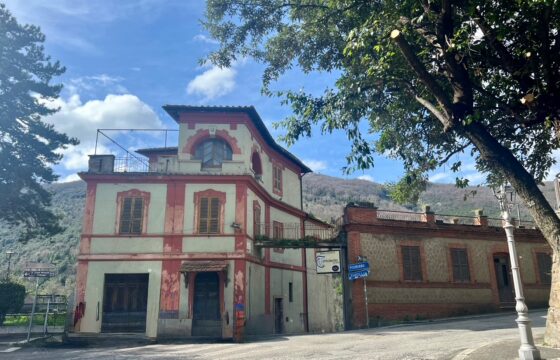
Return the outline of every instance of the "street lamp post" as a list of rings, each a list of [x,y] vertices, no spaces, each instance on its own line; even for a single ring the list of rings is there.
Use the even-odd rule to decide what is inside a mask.
[[[9,281],[10,272],[11,268],[11,259],[12,255],[16,252],[9,250],[5,252],[8,256],[8,264],[6,276],[6,281]]]
[[[518,258],[515,245],[513,230],[514,227],[511,222],[511,217],[509,212],[515,201],[515,192],[511,186],[507,185],[501,185],[499,189],[494,189],[494,194],[499,201],[502,214],[503,223],[503,227],[506,233],[512,273],[515,291],[516,309],[518,316],[516,320],[520,334],[521,345],[518,351],[520,360],[539,360],[541,359],[539,350],[535,347],[531,328],[531,321],[528,315],[528,310],[523,293],[522,283],[519,269]]]

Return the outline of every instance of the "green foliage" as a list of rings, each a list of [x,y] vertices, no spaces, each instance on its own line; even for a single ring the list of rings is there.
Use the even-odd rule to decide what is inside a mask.
[[[496,183],[516,176],[527,184],[526,170],[537,183],[543,179],[554,162],[552,152],[560,146],[555,129],[560,123],[560,39],[557,31],[560,27],[560,10],[555,1],[470,1],[466,2],[329,0],[267,0],[258,2],[211,0],[207,3],[206,28],[222,46],[208,57],[215,64],[226,67],[241,57],[251,57],[267,66],[262,76],[264,94],[280,96],[293,109],[293,115],[279,123],[287,132],[283,139],[289,144],[311,134],[316,125],[325,134],[343,128],[351,142],[347,171],[372,167],[374,152],[402,160],[406,173],[403,180],[391,186],[393,197],[401,203],[415,202],[425,186],[426,173],[451,161],[450,171],[460,172],[462,164],[454,155],[469,152],[474,156],[478,170],[490,173],[487,182]],[[315,71],[339,74],[336,83],[318,96],[301,90],[272,92],[270,84],[295,66],[305,73]],[[367,142],[358,127],[367,121],[371,132],[379,134],[373,142]],[[459,176],[456,183],[462,187],[468,186],[468,180]],[[522,166],[508,168],[515,161]],[[394,30],[398,30],[394,39],[389,36]]]
[[[3,324],[4,320],[6,314],[12,312],[17,312],[23,307],[26,291],[24,286],[20,284],[11,282],[0,282],[0,326],[4,325]]]
[[[62,86],[50,84],[52,78],[62,74],[65,70],[58,61],[52,62],[49,56],[45,55],[43,44],[45,37],[37,26],[19,24],[2,3],[0,6],[0,191],[2,198],[0,205],[0,219],[15,224],[23,224],[25,231],[19,232],[24,241],[36,236],[56,233],[62,230],[58,222],[59,216],[48,209],[52,195],[41,185],[58,179],[50,166],[59,162],[62,156],[59,151],[70,145],[76,145],[78,141],[56,131],[53,126],[42,121],[43,117],[55,113],[58,109],[47,106],[46,102],[57,98]]]

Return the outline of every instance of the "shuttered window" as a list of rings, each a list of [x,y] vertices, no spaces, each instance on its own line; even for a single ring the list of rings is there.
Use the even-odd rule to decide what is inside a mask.
[[[451,257],[453,272],[453,282],[470,282],[470,275],[467,250],[459,248],[450,249]]]
[[[273,224],[273,238],[276,239],[281,239],[284,237],[283,232],[283,223],[278,222],[274,221]]]
[[[215,197],[203,197],[200,199],[199,210],[199,233],[210,234],[215,234],[220,232],[220,202],[219,198]]]
[[[143,226],[144,199],[141,197],[125,197],[122,202],[121,208],[119,228],[119,234],[141,234]]]
[[[282,192],[282,172],[281,168],[275,165],[273,165],[273,191],[280,193]]]
[[[537,253],[537,260],[540,280],[541,284],[551,284],[551,277],[552,259],[550,255],[546,253]]]
[[[404,280],[415,281],[420,281],[423,279],[420,258],[420,250],[418,246],[402,246],[401,249],[402,256],[403,274]]]

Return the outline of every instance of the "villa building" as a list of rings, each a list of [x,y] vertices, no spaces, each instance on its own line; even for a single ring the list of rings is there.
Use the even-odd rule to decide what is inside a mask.
[[[276,143],[253,107],[216,107],[164,106],[165,111],[179,124],[178,146],[136,150],[148,159],[145,169],[132,171],[117,164],[114,155],[91,155],[88,171],[79,174],[87,184],[86,205],[77,272],[75,331],[85,333],[114,332],[140,332],[151,338],[168,336],[177,337],[202,336],[240,339],[246,334],[297,333],[311,331],[332,331],[335,325],[322,315],[330,304],[322,292],[330,290],[327,277],[314,275],[314,253],[305,249],[259,248],[255,246],[255,238],[303,238],[306,232],[332,234],[330,226],[309,217],[302,209],[301,183],[303,174],[312,171],[297,158]]]

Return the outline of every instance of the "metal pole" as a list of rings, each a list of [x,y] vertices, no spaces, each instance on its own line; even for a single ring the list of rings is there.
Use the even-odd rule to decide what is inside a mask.
[[[369,315],[368,306],[369,308],[368,301],[367,286],[366,281],[366,277],[363,278],[364,290],[365,297],[366,313],[366,320],[367,328],[369,329],[370,326],[369,321]]]
[[[35,292],[34,301],[32,306],[32,310],[29,323],[27,335],[27,342],[31,341],[30,340],[30,337],[33,319],[35,313],[35,309],[37,300],[38,289],[39,285],[39,277],[36,277],[36,281]]]
[[[9,281],[11,266],[11,258],[14,253],[13,251],[7,251],[8,257],[8,265],[6,277],[6,281]]]
[[[506,202],[505,186],[502,185],[501,190],[500,203],[502,210],[502,217],[504,221],[503,227],[506,233],[512,273],[515,291],[516,309],[518,316],[516,320],[519,329],[521,345],[518,351],[520,360],[539,360],[541,359],[539,350],[535,347],[531,327],[531,321],[528,315],[528,308],[525,302],[523,291],[516,250],[513,231],[514,226],[511,223],[511,219]]]
[[[44,321],[43,336],[46,336],[47,334],[47,329],[48,317],[50,305],[50,297],[48,300],[45,316]]]

